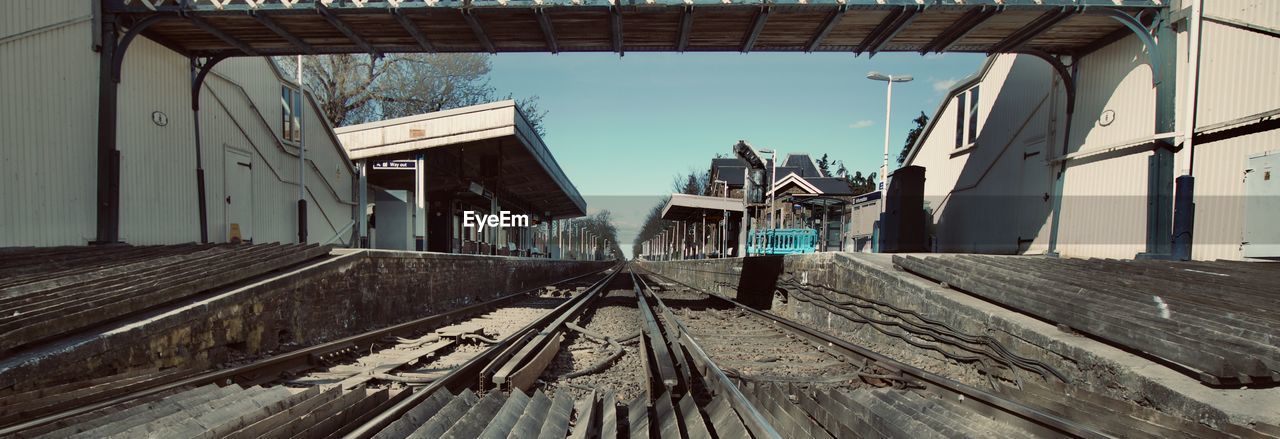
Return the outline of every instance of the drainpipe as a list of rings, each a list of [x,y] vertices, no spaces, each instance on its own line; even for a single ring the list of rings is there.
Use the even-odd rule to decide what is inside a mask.
[[[1185,130],[1183,135],[1184,159],[1184,174],[1175,179],[1174,222],[1172,258],[1176,260],[1190,260],[1192,256],[1195,214],[1194,193],[1194,134],[1197,121],[1197,110],[1202,39],[1203,0],[1192,0],[1191,9],[1187,22],[1189,45],[1188,59],[1191,60],[1188,71],[1187,90],[1187,100],[1184,104],[1184,121]]]
[[[1062,161],[1059,166],[1053,189],[1052,219],[1048,255],[1057,257],[1058,253],[1057,245],[1060,227],[1060,215],[1062,208],[1062,201],[1065,182],[1065,172],[1068,165],[1068,161]],[[1075,96],[1068,87],[1064,135],[1060,158],[1064,157],[1069,153],[1071,132],[1073,127]],[[1070,73],[1072,82],[1078,75],[1079,58],[1072,56]],[[1055,88],[1054,93],[1056,93],[1056,83]]]
[[[299,183],[297,207],[298,211],[298,243],[308,243],[307,232],[307,205],[305,195],[306,190],[305,179],[305,171],[306,159],[304,139],[305,139],[305,129],[303,124],[305,117],[303,113],[303,105],[299,105],[295,111],[297,114],[299,130],[298,144],[299,150]],[[297,61],[296,77],[300,99],[305,100],[302,71],[302,56],[298,54]]]

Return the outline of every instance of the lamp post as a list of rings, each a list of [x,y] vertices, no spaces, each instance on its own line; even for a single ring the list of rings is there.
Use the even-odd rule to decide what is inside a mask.
[[[909,75],[887,75],[873,71],[867,74],[867,78],[872,80],[883,81],[887,82],[886,115],[883,159],[880,178],[880,190],[881,194],[880,207],[880,212],[884,214],[887,195],[887,184],[889,149],[890,121],[892,93],[892,84],[895,82],[908,82],[914,79]]]
[[[759,153],[766,153],[771,155],[770,161],[771,161],[770,194],[770,215],[769,228],[774,229],[776,224],[775,219],[777,215],[774,211],[776,208],[776,192],[774,191],[776,188],[776,151],[771,149],[761,149]]]
[[[727,227],[728,221],[727,210],[722,209],[722,215],[720,225],[720,231],[717,242],[717,249],[720,257],[724,258],[727,251],[726,247],[727,243],[725,236],[727,233]],[[723,185],[722,199],[728,200],[728,190],[727,181],[723,180],[715,180],[713,183],[713,192],[716,185]]]

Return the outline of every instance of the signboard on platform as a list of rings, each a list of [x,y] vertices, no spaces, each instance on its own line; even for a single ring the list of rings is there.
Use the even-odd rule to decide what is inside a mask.
[[[385,160],[383,161],[377,161],[373,162],[373,170],[416,170],[416,160]]]

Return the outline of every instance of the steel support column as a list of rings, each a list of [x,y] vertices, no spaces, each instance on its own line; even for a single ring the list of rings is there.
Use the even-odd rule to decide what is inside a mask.
[[[1174,153],[1177,147],[1171,138],[1158,138],[1153,153],[1149,159],[1146,251],[1136,256],[1143,258],[1165,258],[1171,256],[1173,237],[1174,172],[1175,162]],[[1172,27],[1167,10],[1157,16],[1154,26],[1154,45],[1147,45],[1151,63],[1156,94],[1155,124],[1154,133],[1170,133],[1176,131],[1176,97],[1177,87],[1175,62],[1177,55],[1176,33]]]
[[[208,243],[208,221],[206,191],[206,181],[202,161],[202,145],[199,109],[201,91],[204,81],[215,65],[227,57],[218,56],[206,59],[203,63],[193,58],[191,62],[191,105],[193,117],[195,146],[198,210],[200,239],[201,243]]]
[[[119,48],[119,32],[115,16],[104,13],[100,19],[100,28],[102,45],[99,55],[99,84],[97,146],[96,243],[103,244],[119,242],[119,153],[117,149],[117,139],[118,77],[115,73],[116,52]]]

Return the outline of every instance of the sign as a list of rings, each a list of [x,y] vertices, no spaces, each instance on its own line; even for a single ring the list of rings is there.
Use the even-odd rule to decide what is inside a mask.
[[[416,160],[390,160],[388,161],[377,161],[373,162],[373,170],[416,170]]]

